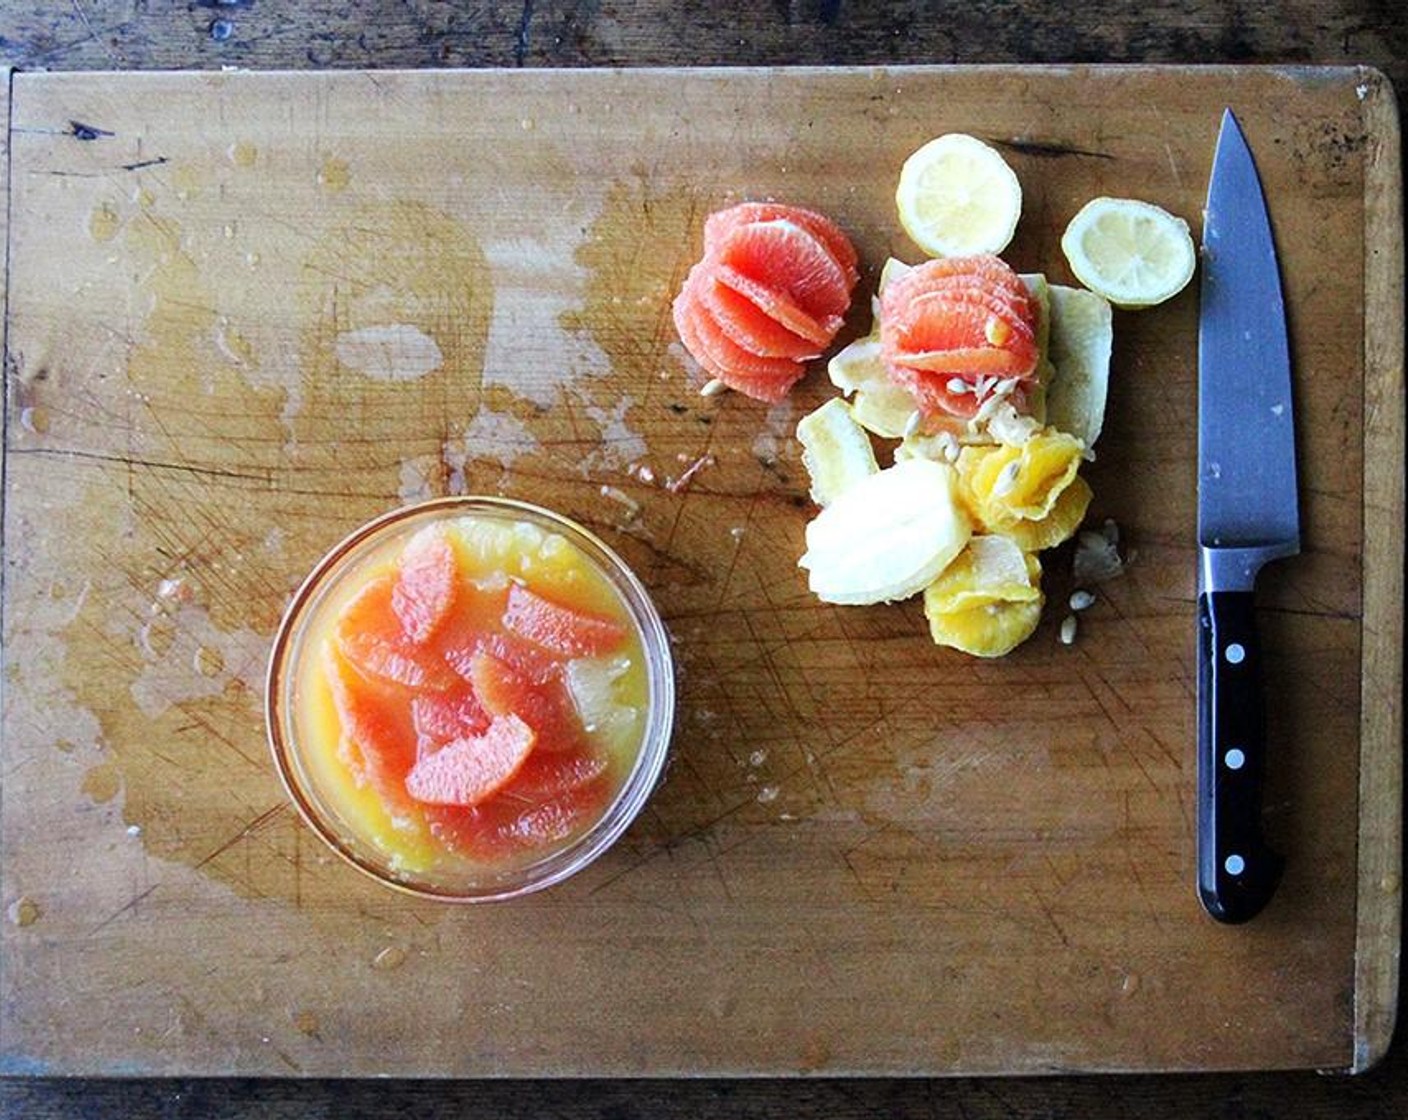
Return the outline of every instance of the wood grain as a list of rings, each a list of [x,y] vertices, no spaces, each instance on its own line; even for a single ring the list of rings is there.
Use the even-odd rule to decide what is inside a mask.
[[[1380,810],[1403,805],[1403,762],[1401,750],[1360,755],[1360,947],[1357,953],[1355,1070],[1366,1069],[1386,1054],[1394,1030],[1402,929],[1402,847],[1379,842],[1384,827],[1401,832],[1402,825],[1381,820]],[[1404,459],[1404,339],[1402,330],[1388,330],[1365,338],[1366,378],[1372,387],[1365,400],[1365,548],[1391,555],[1403,548],[1404,472],[1393,464]],[[1387,87],[1379,82],[1366,98],[1366,119],[1382,121],[1368,131],[1384,138],[1366,153],[1366,292],[1386,301],[1386,306],[1365,305],[1368,318],[1401,316],[1404,281],[1404,239],[1391,232],[1402,215],[1402,153],[1397,108]],[[1389,620],[1385,631],[1376,623],[1366,627],[1363,672],[1364,735],[1367,741],[1402,743],[1403,595],[1403,564],[1392,562],[1365,574],[1364,619]]]
[[[0,15],[0,58],[26,69],[217,69],[224,65],[271,69],[662,65],[852,65],[918,63],[1196,63],[1367,64],[1383,68],[1401,91],[1408,76],[1408,36],[1396,4],[1382,0],[1288,0],[1252,5],[1204,0],[1163,0],[1134,7],[1120,0],[1092,0],[1075,8],[976,0],[960,9],[925,3],[860,3],[843,0],[779,0],[766,4],[725,0],[700,6],[650,0],[621,4],[566,0],[474,4],[380,0],[314,0],[296,5],[206,0],[186,5],[11,0]]]
[[[128,76],[16,78],[11,333],[7,488],[5,892],[34,898],[40,920],[4,929],[3,1042],[13,1072],[397,1074],[900,1072],[1352,1066],[1357,940],[1383,938],[1360,923],[1360,769],[1345,764],[1344,743],[1359,741],[1365,522],[1366,273],[1337,267],[1339,246],[1364,243],[1367,126],[1359,72],[953,71]],[[1296,349],[1307,554],[1269,588],[1267,619],[1280,758],[1274,822],[1293,869],[1267,920],[1235,935],[1199,919],[1189,884],[1192,298],[1122,321],[1111,421],[1093,475],[1100,516],[1116,516],[1140,556],[1072,652],[1045,631],[1006,663],[980,666],[932,649],[912,609],[838,612],[810,600],[793,569],[806,512],[790,421],[825,395],[813,378],[790,410],[697,398],[661,320],[708,209],[735,193],[788,194],[834,213],[855,233],[870,268],[903,245],[892,227],[889,168],[931,132],[961,126],[1005,143],[1028,188],[1029,223],[1012,251],[1019,266],[1052,270],[1063,215],[1112,184],[1197,215],[1219,108],[1230,101],[1244,114],[1274,199]],[[519,908],[451,912],[386,896],[323,860],[288,812],[264,760],[257,714],[261,655],[288,592],[320,552],[361,519],[416,494],[479,487],[548,502],[608,535],[650,585],[677,639],[684,686],[675,765],[641,828],[580,882]],[[391,316],[437,340],[446,368],[409,384],[358,375],[336,361],[338,337]],[[663,478],[708,451],[715,461],[683,495],[645,484],[627,468],[644,460]],[[372,967],[392,947],[402,968]],[[101,999],[102,1022],[76,1014]]]

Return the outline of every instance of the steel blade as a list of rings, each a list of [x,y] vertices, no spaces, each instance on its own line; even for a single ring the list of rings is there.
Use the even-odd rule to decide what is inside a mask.
[[[1267,557],[1295,553],[1300,543],[1291,374],[1283,297],[1269,217],[1253,158],[1234,115],[1228,109],[1222,121],[1209,188],[1202,245],[1198,412],[1198,531],[1200,544],[1205,548],[1267,548]]]

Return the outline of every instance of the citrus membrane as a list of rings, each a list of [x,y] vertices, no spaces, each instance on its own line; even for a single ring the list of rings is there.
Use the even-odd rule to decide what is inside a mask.
[[[879,470],[867,432],[852,418],[851,409],[841,398],[832,398],[798,422],[796,434],[803,447],[802,459],[811,481],[810,496],[817,505],[825,507],[853,484]]]
[[[1057,374],[1048,388],[1046,403],[1046,421],[1054,427],[1077,437],[1089,448],[1093,447],[1102,430],[1108,387],[1113,340],[1113,317],[1110,302],[1093,292],[1051,284],[1049,289],[1051,330],[1048,354]]]
[[[922,591],[967,545],[971,529],[956,497],[957,481],[952,466],[916,458],[867,476],[847,488],[806,527],[807,550],[798,564],[809,572],[809,589],[823,601],[841,604],[864,604],[901,600]]]

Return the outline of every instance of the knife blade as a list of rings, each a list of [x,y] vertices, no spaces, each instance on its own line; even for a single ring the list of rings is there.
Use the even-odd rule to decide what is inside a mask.
[[[1198,896],[1211,917],[1226,923],[1244,922],[1263,910],[1279,883],[1284,861],[1265,841],[1260,818],[1267,743],[1254,592],[1258,572],[1268,562],[1299,553],[1300,540],[1291,372],[1282,289],[1269,216],[1253,156],[1230,108],[1222,118],[1208,191],[1201,259],[1198,395],[1198,818]]]

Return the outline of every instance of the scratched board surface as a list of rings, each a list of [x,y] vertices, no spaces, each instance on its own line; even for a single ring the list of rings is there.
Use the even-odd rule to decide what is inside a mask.
[[[18,75],[13,84],[6,407],[0,1069],[44,1073],[407,1075],[1025,1071],[1352,1065],[1361,1030],[1360,771],[1382,744],[1360,739],[1365,550],[1366,284],[1366,173],[1383,86],[1360,72],[882,70],[605,73]],[[1204,919],[1192,893],[1195,289],[1154,311],[1119,315],[1110,411],[1091,478],[1094,523],[1114,518],[1134,559],[1063,647],[1055,635],[1071,585],[1069,551],[1047,558],[1048,615],[1033,639],[1003,661],[973,661],[930,644],[918,603],[845,610],[816,602],[796,566],[810,508],[793,425],[830,393],[819,369],[776,408],[732,396],[702,398],[667,313],[710,210],[743,197],[775,197],[823,209],[854,235],[866,272],[847,335],[868,330],[867,292],[887,254],[917,259],[893,218],[893,181],[905,154],[936,133],[961,129],[999,142],[1025,187],[1026,214],[1008,259],[1069,284],[1058,236],[1082,202],[1101,193],[1147,197],[1197,223],[1223,105],[1241,113],[1271,195],[1293,321],[1306,552],[1268,577],[1263,600],[1275,759],[1268,825],[1290,860],[1284,886],[1263,919],[1234,931]],[[673,637],[681,691],[670,768],[646,812],[614,850],[568,884],[511,905],[456,908],[402,897],[362,878],[325,851],[286,804],[265,746],[260,704],[269,642],[291,592],[324,550],[365,519],[417,498],[463,492],[508,494],[563,510],[605,536],[649,586]]]

